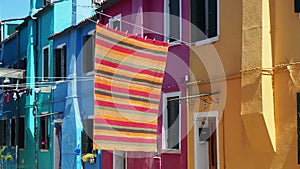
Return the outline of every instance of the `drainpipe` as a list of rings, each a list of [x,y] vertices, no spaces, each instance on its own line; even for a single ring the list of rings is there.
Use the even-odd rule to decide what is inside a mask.
[[[20,100],[19,92],[16,92],[17,97],[16,104],[16,134],[15,138],[16,144],[16,153],[15,151],[16,155],[16,168],[18,168],[19,151],[19,133],[18,135],[19,131],[19,98]]]
[[[35,165],[35,169],[38,169],[38,147],[37,142],[38,144],[37,131],[38,130],[37,123],[37,117],[36,117],[38,109],[37,108],[36,101],[37,103],[37,95],[35,92],[34,99],[34,104],[35,106],[33,110],[35,112],[34,115],[34,143],[35,151],[34,149]],[[31,18],[34,20],[35,26],[35,36],[34,53],[34,62],[37,62],[38,54],[38,47],[39,39],[38,35],[39,29],[37,18]],[[34,67],[35,74],[36,76],[38,72],[37,69],[37,65],[39,64],[35,64],[35,69]]]

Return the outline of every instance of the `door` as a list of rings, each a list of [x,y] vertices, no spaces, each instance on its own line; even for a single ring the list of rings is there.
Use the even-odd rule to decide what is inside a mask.
[[[194,126],[194,135],[195,157],[195,169],[218,169],[218,147],[217,145],[218,141],[216,123],[217,125],[217,117],[212,116],[207,116],[207,113],[202,114],[198,113],[196,119],[195,117]]]
[[[53,153],[54,161],[53,159],[54,166],[53,164],[54,168],[55,169],[61,169],[61,150],[62,136],[62,132],[61,128],[62,126],[62,122],[60,121],[58,122],[53,122],[55,123],[53,135]]]

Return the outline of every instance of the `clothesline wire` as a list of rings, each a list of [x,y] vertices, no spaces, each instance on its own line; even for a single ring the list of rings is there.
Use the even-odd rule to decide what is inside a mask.
[[[193,43],[187,42],[185,41],[177,38],[170,35],[166,35],[160,32],[156,31],[152,29],[146,28],[140,25],[135,24],[131,22],[123,20],[120,19],[122,18],[116,18],[113,16],[103,12],[96,11],[94,11],[98,14],[114,19],[120,22],[125,23],[129,25],[137,27],[150,32],[166,37],[168,37],[168,38],[176,40],[176,42],[180,42],[185,44],[189,46]],[[71,10],[73,14],[74,13],[79,15],[84,19],[86,19],[97,24],[99,23],[95,21],[90,18],[86,18],[86,16],[79,13],[79,12]],[[81,7],[81,6],[73,2],[72,3],[73,5]],[[58,6],[65,9],[68,9],[61,6]],[[91,6],[90,6],[91,8],[93,7]]]

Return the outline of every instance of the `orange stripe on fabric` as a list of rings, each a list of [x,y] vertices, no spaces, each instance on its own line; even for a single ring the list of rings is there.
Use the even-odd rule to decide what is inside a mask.
[[[95,129],[95,134],[100,134],[110,136],[124,136],[130,138],[144,138],[148,139],[147,138],[151,139],[156,138],[156,134],[141,133],[129,132],[120,131],[112,130]]]
[[[137,114],[125,112],[122,112],[120,109],[120,112],[118,112],[107,110],[102,109],[100,110],[96,110],[94,116],[94,118],[102,118],[104,116],[115,116],[122,119],[127,119],[131,121],[138,122],[144,122],[148,123],[149,121],[149,124],[153,124],[157,125],[157,117],[149,116],[146,113],[142,115],[143,114]]]
[[[155,60],[144,58],[138,55],[124,53],[119,51],[104,47],[97,44],[95,48],[100,50],[96,50],[96,54],[101,55],[99,56],[104,56],[115,59],[115,60],[124,61],[129,61],[128,59],[130,58],[134,60],[135,59],[141,60],[143,61],[143,65],[147,65],[147,67],[152,68],[153,66],[153,64],[163,65],[166,63],[164,62],[163,62]]]
[[[95,94],[95,100],[101,100],[113,102],[113,103],[126,104],[133,106],[138,106],[146,108],[157,108],[158,106],[157,104],[153,104],[137,101],[127,99],[123,99],[114,97],[107,96],[99,94]]]
[[[143,85],[132,83],[128,84],[128,82],[123,82],[116,79],[111,79],[101,76],[102,77],[96,76],[95,78],[95,82],[100,83],[111,86],[113,86],[126,89],[139,91],[144,92],[156,94],[160,94],[161,92],[161,88],[154,88],[150,86],[146,87],[147,86]]]
[[[168,52],[168,48],[164,46],[158,46],[154,44],[147,43],[134,39],[126,37],[123,36],[117,33],[115,33],[111,31],[104,28],[101,28],[97,31],[100,33],[115,39],[119,41],[122,41],[131,44],[141,47],[153,50],[165,52]]]
[[[137,73],[133,73],[129,71],[113,68],[105,65],[104,65],[96,65],[95,68],[97,70],[101,70],[106,72],[115,73],[121,75],[123,75],[129,77],[141,79],[146,80],[150,80],[154,82],[161,83],[162,83],[163,78],[159,78],[151,76],[152,75],[148,75]]]

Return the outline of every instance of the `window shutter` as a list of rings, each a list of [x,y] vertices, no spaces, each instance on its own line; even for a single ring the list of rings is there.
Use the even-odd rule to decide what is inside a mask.
[[[294,0],[294,12],[298,13],[299,11],[300,13],[300,0]]]
[[[208,24],[207,37],[210,38],[216,36],[217,36],[217,13],[218,15],[217,6],[217,0],[208,0],[208,20],[209,18]]]

